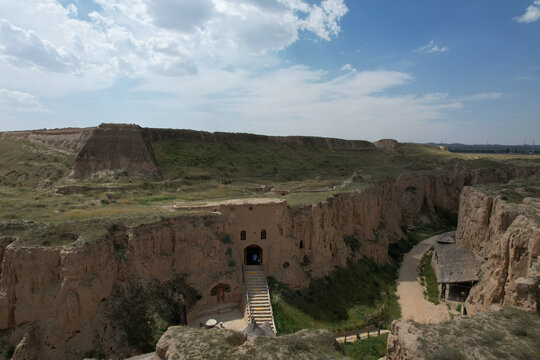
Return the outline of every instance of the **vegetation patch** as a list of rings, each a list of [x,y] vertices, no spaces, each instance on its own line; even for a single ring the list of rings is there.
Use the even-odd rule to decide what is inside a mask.
[[[124,287],[118,286],[114,288],[109,301],[108,316],[124,334],[127,341],[130,345],[142,352],[150,352],[154,350],[156,343],[169,326],[185,323],[186,310],[193,306],[200,297],[196,290],[187,284],[184,276],[177,276],[166,282],[162,283],[155,280],[143,286],[142,284],[131,282]]]
[[[379,266],[369,259],[365,258],[355,263],[350,261],[346,267],[337,268],[326,276],[321,278],[311,280],[308,288],[301,290],[294,290],[285,284],[277,282],[274,278],[269,277],[269,285],[271,293],[276,325],[279,334],[291,333],[306,328],[322,328],[331,329],[335,331],[359,329],[369,325],[388,327],[391,321],[401,315],[395,292],[397,273],[397,268],[389,265]]]
[[[347,246],[350,250],[353,255],[359,252],[361,244],[359,240],[353,235],[344,235],[343,238],[344,241]]]
[[[386,349],[388,334],[383,334],[383,335],[372,337],[354,342],[342,344],[341,346],[345,352],[346,356],[353,359],[366,360],[377,360],[386,355]]]
[[[7,334],[3,334],[1,335],[0,336],[0,359],[3,360],[7,360],[11,359],[14,353],[14,348],[13,346],[9,344]]]
[[[437,279],[436,275],[431,263],[432,258],[433,254],[433,248],[432,248],[424,254],[419,264],[419,270],[420,284],[425,287],[424,294],[427,300],[428,300],[436,305],[439,304],[439,298],[440,296],[438,288]]]
[[[394,264],[399,264],[403,259],[404,254],[411,250],[416,245],[427,238],[447,232],[455,230],[457,225],[457,216],[454,212],[437,210],[435,214],[428,214],[431,218],[430,222],[420,223],[411,230],[405,227],[402,228],[407,235],[407,237],[402,239],[398,242],[390,244],[388,248],[388,253]]]

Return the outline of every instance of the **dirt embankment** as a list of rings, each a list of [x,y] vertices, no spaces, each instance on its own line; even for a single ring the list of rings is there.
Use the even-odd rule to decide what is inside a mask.
[[[95,177],[108,177],[116,175],[121,175],[126,177],[156,179],[160,178],[159,171],[154,158],[150,145],[143,137],[141,127],[134,125],[125,125],[103,124],[94,130],[78,154],[74,162],[71,176],[76,179],[85,179]]]
[[[108,354],[119,356],[131,354],[118,332],[106,315],[113,287],[131,282],[168,281],[176,274],[188,274],[187,281],[202,295],[193,312],[215,303],[216,298],[211,296],[211,289],[222,282],[231,286],[226,301],[240,301],[242,297],[242,267],[246,245],[256,245],[262,248],[263,267],[267,273],[296,287],[307,286],[308,276],[322,276],[337,266],[346,265],[347,258],[367,256],[379,263],[387,262],[389,244],[403,238],[402,225],[410,225],[437,209],[456,210],[460,191],[464,184],[487,179],[504,180],[520,174],[511,171],[492,174],[457,171],[453,177],[403,175],[394,181],[377,185],[361,193],[342,194],[315,205],[290,209],[283,203],[243,205],[218,207],[213,215],[180,216],[130,228],[112,227],[107,236],[90,243],[77,242],[72,245],[60,247],[31,247],[5,242],[0,283],[0,330],[9,335],[11,345],[21,344],[22,350],[38,351],[42,359],[65,359],[81,356],[99,346]],[[360,242],[360,248],[353,254],[344,240],[344,235],[352,235]],[[246,231],[247,240],[241,240],[241,231]],[[265,229],[266,238],[262,240],[261,229]]]
[[[88,139],[92,134],[93,128],[63,128],[65,129],[42,130],[20,131],[6,132],[0,133],[0,138],[13,138],[30,140],[58,150],[66,151],[72,153],[77,153],[81,150]]]
[[[522,204],[516,204],[503,200],[501,196],[491,196],[471,187],[466,187],[461,194],[458,227],[456,235],[456,241],[465,245],[471,249],[482,265],[480,282],[472,289],[467,301],[469,310],[473,311],[487,308],[493,304],[499,304],[515,306],[530,311],[540,311],[540,231],[538,222],[535,218],[534,208],[539,209],[538,199],[524,200]]]

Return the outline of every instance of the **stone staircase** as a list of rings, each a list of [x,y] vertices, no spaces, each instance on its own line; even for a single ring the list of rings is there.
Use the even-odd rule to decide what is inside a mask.
[[[276,329],[274,321],[269,291],[265,275],[260,265],[246,265],[244,268],[244,281],[246,289],[246,295],[247,299],[246,308],[246,314],[249,322],[253,321],[259,325],[267,321],[270,325],[275,335],[276,333]]]

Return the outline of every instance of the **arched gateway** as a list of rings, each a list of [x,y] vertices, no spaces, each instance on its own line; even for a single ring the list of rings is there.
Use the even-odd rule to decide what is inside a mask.
[[[245,248],[244,253],[244,261],[245,265],[260,265],[262,264],[263,256],[263,252],[262,248],[256,245],[250,245]]]

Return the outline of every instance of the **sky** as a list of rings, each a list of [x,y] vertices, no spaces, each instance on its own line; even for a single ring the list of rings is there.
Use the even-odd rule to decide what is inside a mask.
[[[371,140],[393,138],[403,142],[435,142],[479,144],[507,144],[540,143],[540,0],[186,0],[0,0],[0,131],[52,128],[97,126],[101,123],[128,123],[149,127],[256,133],[271,135],[306,135]]]

